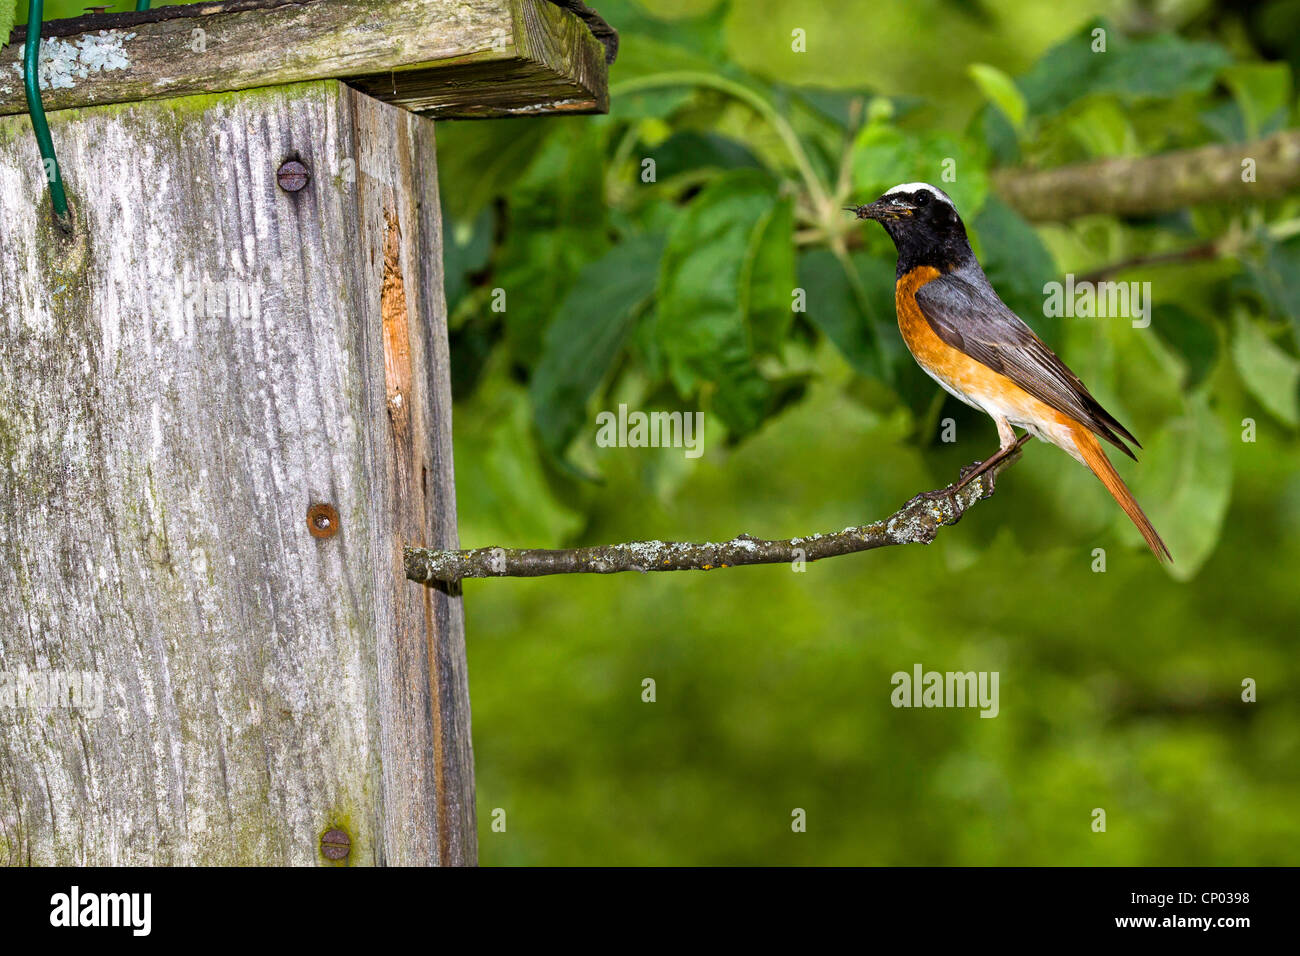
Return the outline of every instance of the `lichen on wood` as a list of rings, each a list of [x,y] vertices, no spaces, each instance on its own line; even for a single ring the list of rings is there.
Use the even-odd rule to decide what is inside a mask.
[[[47,81],[43,101],[48,110],[239,90],[325,79],[342,79],[378,99],[415,112],[441,116],[484,116],[558,112],[603,112],[609,106],[604,48],[580,19],[544,0],[226,0],[136,12],[100,14],[47,23],[43,31]],[[26,113],[21,64],[22,40],[16,31],[0,52],[0,115]]]

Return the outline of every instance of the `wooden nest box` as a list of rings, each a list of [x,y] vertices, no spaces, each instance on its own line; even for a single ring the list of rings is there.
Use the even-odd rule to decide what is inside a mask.
[[[602,112],[608,103],[605,51],[583,20],[545,0],[235,0],[52,22],[43,31],[51,62],[43,96],[75,223],[70,236],[56,229],[23,94],[20,39],[0,49],[0,860],[12,864],[463,864],[476,862],[475,809],[463,621],[459,594],[406,581],[403,546],[456,547],[456,517],[435,118]]]

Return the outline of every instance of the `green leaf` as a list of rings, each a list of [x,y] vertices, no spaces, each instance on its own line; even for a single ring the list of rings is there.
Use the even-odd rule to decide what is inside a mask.
[[[683,69],[716,69],[730,67],[725,50],[724,26],[726,7],[717,5],[698,16],[676,16],[665,18],[652,14],[637,0],[606,0],[600,14],[626,38],[635,37],[635,42],[621,43],[618,58],[611,68],[611,83],[654,72]],[[611,105],[616,105],[621,97],[613,96]]]
[[[1300,384],[1300,362],[1277,346],[1259,325],[1239,309],[1234,316],[1234,333],[1232,343],[1232,354],[1236,368],[1248,390],[1268,412],[1285,424],[1294,427],[1300,423],[1297,407],[1297,388]]]
[[[725,136],[716,133],[685,130],[674,134],[647,152],[655,160],[657,181],[663,182],[683,173],[706,168],[730,169],[739,168],[761,168],[761,162],[745,145]]]
[[[857,111],[857,122],[860,122],[868,104],[874,95],[871,91],[859,89],[829,89],[813,87],[780,85],[776,89],[784,98],[807,109],[812,113],[829,121],[841,130],[848,130],[853,123]]]
[[[1026,101],[1012,78],[1002,71],[993,66],[983,63],[973,63],[968,68],[969,74],[985,97],[1003,113],[1017,131],[1023,130],[1028,109]]]
[[[1017,132],[1003,113],[999,110],[987,104],[977,112],[971,128],[972,134],[979,138],[988,154],[990,165],[994,167],[1015,165],[1021,162],[1020,144]]]
[[[484,208],[475,219],[456,221],[443,212],[443,273],[448,315],[453,317],[461,300],[469,292],[470,274],[482,269],[487,263],[491,249],[493,220],[490,210]]]
[[[1186,414],[1169,422],[1148,445],[1140,465],[1135,468],[1134,492],[1175,559],[1167,569],[1176,580],[1191,580],[1217,545],[1231,495],[1232,462],[1223,425],[1215,416],[1205,395],[1199,394],[1188,401]],[[1136,548],[1142,546],[1140,535],[1124,517],[1121,535]]]
[[[16,0],[0,0],[0,37],[4,37],[6,41],[15,24],[15,6]],[[23,9],[26,10],[26,4]]]
[[[454,450],[460,539],[467,547],[507,544],[514,546],[558,546],[581,528],[585,518],[558,500],[547,481],[545,468],[530,424],[528,396],[522,388],[499,375],[477,392],[477,400],[458,406]]]
[[[695,90],[685,87],[665,87],[658,89],[649,89],[622,94],[614,98],[610,105],[610,115],[619,120],[648,119],[666,119],[695,98]]]
[[[1262,262],[1250,262],[1249,269],[1252,282],[1267,305],[1271,315],[1291,321],[1294,338],[1300,344],[1300,235],[1283,242],[1271,244]]]
[[[801,253],[798,263],[799,287],[805,291],[805,305],[808,320],[826,336],[860,375],[876,378],[884,378],[878,321],[873,322],[861,309],[853,288],[853,281],[843,265],[830,250],[819,248]],[[892,296],[892,273],[886,268],[873,270],[878,280],[871,284],[883,307],[891,300],[886,295]],[[857,281],[862,282],[862,258],[855,256],[849,266],[855,270]],[[883,271],[886,281],[883,287],[878,278]],[[870,264],[880,260],[865,260]]]
[[[1291,70],[1287,63],[1244,63],[1230,65],[1221,71],[1221,78],[1230,91],[1244,118],[1246,137],[1253,138],[1266,135],[1284,127],[1291,98]]]
[[[1183,92],[1205,92],[1211,88],[1219,71],[1233,62],[1230,52],[1216,43],[1186,40],[1166,33],[1143,39],[1131,39],[1104,21],[1096,21],[1049,51],[1018,81],[1032,116],[1053,115],[1083,97],[1096,94],[1114,94],[1129,102],[1170,97]],[[1094,52],[1094,29],[1105,30],[1105,52]]]
[[[1044,285],[1058,278],[1055,262],[1033,227],[997,197],[990,197],[971,225],[979,241],[980,262],[994,288],[1009,307],[1036,328],[1043,327]]]
[[[606,221],[607,209],[602,199],[605,167],[603,131],[599,126],[581,120],[555,125],[525,175],[509,184],[509,215],[505,242],[499,256],[501,266],[490,282],[506,291],[505,326],[508,346],[514,362],[532,368],[541,352],[543,335],[583,265],[604,254],[611,244]],[[499,121],[509,126],[514,121]]]
[[[907,134],[885,121],[876,121],[864,127],[857,136],[854,145],[852,181],[861,201],[870,201],[896,184],[910,182],[928,182],[938,186],[950,194],[962,216],[971,217],[981,208],[988,192],[984,149],[971,142],[933,133]]]
[[[441,200],[445,211],[461,221],[473,218],[493,199],[509,190],[534,160],[548,134],[556,129],[554,124],[543,118],[528,118],[508,121],[497,120],[442,123],[438,129],[438,168]]]
[[[755,228],[743,262],[740,289],[742,297],[742,309],[746,317],[755,352],[774,354],[778,352],[793,319],[792,300],[795,284],[794,216],[792,199],[787,197],[777,202]]]
[[[744,267],[746,255],[771,220],[777,200],[775,183],[757,171],[741,170],[722,175],[697,197],[673,226],[661,264],[655,338],[679,394],[688,395],[703,387],[712,394],[713,408],[735,434],[746,434],[759,426],[773,397],[770,385],[756,370],[754,344],[745,312]]]
[[[1090,155],[1103,157],[1139,155],[1140,147],[1130,116],[1130,111],[1112,98],[1092,98],[1071,114],[1068,128],[1075,139],[1081,143]]]
[[[664,240],[660,235],[646,235],[627,240],[582,269],[575,284],[564,300],[557,318],[546,331],[541,359],[535,369],[530,388],[536,426],[544,448],[558,458],[583,424],[588,400],[605,377],[622,348],[632,324],[654,292]]]
[[[1188,390],[1203,381],[1217,360],[1219,340],[1213,325],[1202,317],[1173,304],[1164,303],[1154,306],[1152,313],[1152,326],[1161,340],[1171,347],[1181,359],[1187,371],[1181,385]]]

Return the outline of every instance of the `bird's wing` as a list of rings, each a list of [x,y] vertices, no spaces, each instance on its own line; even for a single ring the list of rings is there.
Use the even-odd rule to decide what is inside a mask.
[[[1119,436],[1140,447],[1136,439],[1093,398],[1081,381],[1022,320],[1003,303],[986,279],[975,283],[956,273],[947,273],[927,282],[914,295],[922,314],[941,340],[996,372],[1003,374],[1031,395],[1084,425],[1134,458]]]

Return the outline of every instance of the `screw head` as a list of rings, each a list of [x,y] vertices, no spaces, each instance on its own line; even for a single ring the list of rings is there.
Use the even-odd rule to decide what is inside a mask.
[[[282,189],[290,193],[299,191],[306,186],[310,178],[309,170],[300,162],[293,159],[284,163],[277,172],[277,182]]]
[[[321,838],[321,852],[327,859],[336,861],[345,859],[350,853],[351,843],[349,835],[341,829],[330,829]]]
[[[338,533],[340,522],[337,510],[331,505],[327,503],[317,503],[310,506],[307,513],[307,524],[309,532],[314,538],[329,539]]]

